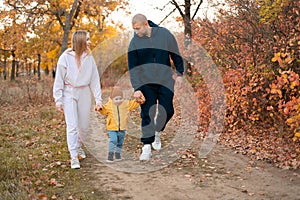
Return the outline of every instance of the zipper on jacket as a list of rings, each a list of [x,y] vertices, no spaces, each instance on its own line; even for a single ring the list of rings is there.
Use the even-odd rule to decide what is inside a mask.
[[[118,120],[118,131],[120,131],[120,117],[119,106],[117,106]]]

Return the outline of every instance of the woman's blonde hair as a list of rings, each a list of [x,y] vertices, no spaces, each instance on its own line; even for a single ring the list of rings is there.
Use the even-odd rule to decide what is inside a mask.
[[[83,30],[78,30],[74,32],[72,36],[72,50],[75,51],[75,58],[79,68],[81,64],[80,56],[85,52],[89,53],[89,50],[87,46],[87,38],[89,33],[87,31]]]

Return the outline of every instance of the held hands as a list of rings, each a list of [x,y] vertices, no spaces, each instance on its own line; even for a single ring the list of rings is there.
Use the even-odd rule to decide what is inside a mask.
[[[143,94],[140,90],[136,90],[138,91],[135,91],[133,97],[134,95],[135,100],[139,103],[143,104],[145,102],[145,98]]]
[[[182,76],[177,76],[175,80],[175,82],[178,87],[179,88],[183,87],[184,81]]]
[[[56,105],[56,110],[62,113],[63,113],[64,109],[63,111],[63,106],[61,105]]]
[[[96,111],[99,111],[103,109],[103,107],[102,103],[98,104],[94,107],[95,112]]]
[[[95,106],[94,109],[95,111],[99,111],[102,110],[103,106],[102,104],[99,104]],[[56,110],[60,112],[63,112],[64,110],[62,105],[56,105]]]

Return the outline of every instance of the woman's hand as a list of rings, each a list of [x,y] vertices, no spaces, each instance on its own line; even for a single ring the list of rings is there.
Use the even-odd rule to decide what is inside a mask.
[[[65,111],[63,109],[63,105],[56,105],[56,110],[60,112],[61,112]]]
[[[95,111],[99,111],[103,109],[103,105],[100,103],[101,104],[97,104],[94,108]]]

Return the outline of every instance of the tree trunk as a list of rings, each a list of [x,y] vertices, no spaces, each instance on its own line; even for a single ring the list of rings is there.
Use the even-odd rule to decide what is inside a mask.
[[[16,72],[15,76],[18,77],[19,71],[19,61],[16,61],[15,65],[16,67]]]
[[[78,2],[78,0],[74,0],[72,7],[69,13],[65,15],[66,18],[65,23],[63,27],[64,34],[63,37],[62,44],[60,52],[60,56],[68,47],[68,42],[69,34],[72,28],[72,21],[75,13],[76,16],[76,11],[79,7],[81,2]]]
[[[12,62],[11,78],[11,81],[14,80],[15,80],[15,70],[16,72],[15,67],[16,63],[15,59],[15,55],[14,50],[11,51],[13,59]]]
[[[41,56],[42,55],[38,54],[38,67],[37,65],[38,70],[37,68],[38,72],[37,70],[38,76],[38,80],[41,80],[40,65],[41,63]]]
[[[191,4],[190,0],[185,0],[185,14],[186,15],[182,16],[184,21],[184,45],[186,49],[191,43],[193,41],[191,40],[192,36],[191,23],[191,16],[190,12],[191,8]]]
[[[7,62],[7,58],[8,57],[4,56],[4,70],[3,72],[4,78],[5,81],[7,77],[7,66],[6,68]]]
[[[60,51],[60,55],[59,53],[60,56],[68,47],[68,39],[70,31],[70,24],[69,26],[65,26],[64,29],[64,33],[63,37],[62,44]]]
[[[37,70],[34,63],[33,65],[33,73],[34,77],[37,72]]]
[[[49,68],[47,64],[45,67],[45,70],[44,71],[47,76],[49,75]]]

